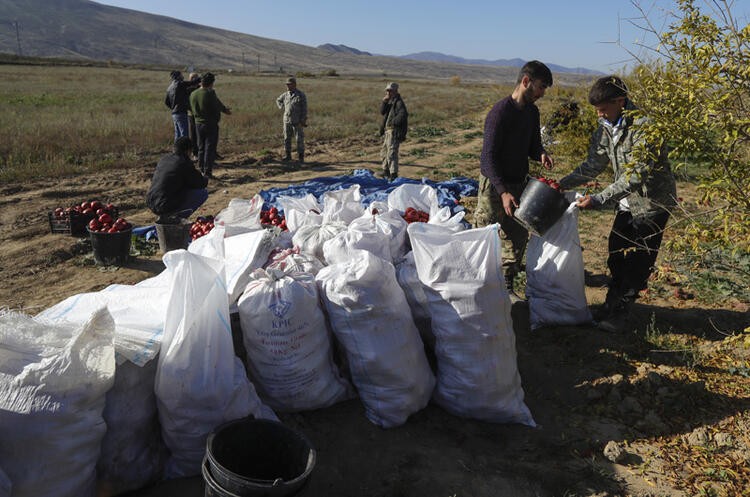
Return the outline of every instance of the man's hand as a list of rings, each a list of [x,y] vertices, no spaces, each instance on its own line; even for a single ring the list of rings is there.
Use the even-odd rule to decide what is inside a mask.
[[[501,195],[502,204],[505,212],[509,217],[513,217],[513,212],[518,206],[517,202],[514,196],[509,192],[503,192]]]
[[[592,195],[587,194],[578,198],[576,201],[576,206],[581,209],[588,208],[590,208],[594,206],[594,202],[591,196]]]
[[[553,168],[554,166],[554,161],[551,156],[550,156],[545,153],[541,154],[541,162],[543,166],[544,167],[549,170]]]

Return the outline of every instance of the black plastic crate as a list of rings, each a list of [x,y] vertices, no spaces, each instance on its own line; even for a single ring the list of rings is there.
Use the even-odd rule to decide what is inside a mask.
[[[48,217],[51,233],[56,234],[68,234],[73,236],[82,237],[87,236],[87,226],[90,220],[97,216],[94,214],[85,214],[75,211],[67,212],[64,217],[56,217],[53,211],[49,211]],[[119,218],[119,210],[115,208],[114,211],[109,212],[113,219]]]

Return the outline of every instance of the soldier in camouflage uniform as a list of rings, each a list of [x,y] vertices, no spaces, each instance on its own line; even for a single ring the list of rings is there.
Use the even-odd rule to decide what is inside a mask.
[[[619,77],[607,76],[596,81],[589,92],[589,101],[596,109],[599,116],[599,125],[593,136],[587,159],[572,172],[559,181],[562,188],[569,188],[590,181],[611,164],[614,174],[614,182],[597,194],[583,196],[577,201],[580,208],[616,208],[616,213],[608,243],[609,254],[607,263],[612,277],[604,305],[597,316],[600,328],[607,331],[621,331],[627,327],[631,308],[640,291],[646,288],[661,244],[663,231],[670,215],[670,209],[676,205],[676,186],[665,149],[660,150],[656,161],[647,163],[634,163],[633,151],[644,143],[644,138],[638,127],[644,123],[644,118],[636,119],[630,114],[635,108],[628,98],[626,86]]]
[[[299,163],[303,163],[305,154],[304,141],[304,129],[307,125],[307,102],[305,94],[297,88],[295,77],[289,77],[286,81],[287,91],[283,93],[277,98],[276,103],[279,109],[283,110],[283,130],[285,154],[284,160],[291,160],[291,142],[293,134],[296,138],[296,145]]]
[[[481,175],[479,183],[478,201],[475,213],[475,227],[481,227],[496,223],[500,224],[502,243],[502,261],[505,280],[512,304],[524,300],[513,291],[514,278],[522,270],[522,262],[528,240],[528,230],[514,219],[513,214],[526,184],[529,171],[529,158],[540,161],[547,170],[553,167],[553,161],[543,148],[541,140],[539,111],[534,102],[543,96],[546,90],[553,83],[552,74],[548,67],[539,61],[530,61],[524,65],[519,74],[516,86],[511,94],[495,104],[486,117],[480,164]]]

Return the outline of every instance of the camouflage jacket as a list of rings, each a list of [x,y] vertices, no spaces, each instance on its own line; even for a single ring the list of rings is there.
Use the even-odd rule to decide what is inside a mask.
[[[307,102],[305,94],[296,88],[295,90],[282,93],[276,100],[278,108],[283,110],[283,122],[295,125],[306,124],[307,118]]]
[[[654,214],[668,210],[676,204],[676,186],[665,149],[660,151],[658,161],[651,163],[633,163],[633,151],[644,138],[637,128],[645,119],[634,120],[633,116],[625,115],[615,127],[600,118],[599,125],[592,138],[588,153],[587,159],[572,172],[560,180],[561,187],[567,189],[590,181],[604,170],[609,163],[613,166],[614,182],[592,197],[597,206],[612,207],[619,205],[628,209],[635,217]],[[634,110],[633,105],[628,101],[625,110]]]

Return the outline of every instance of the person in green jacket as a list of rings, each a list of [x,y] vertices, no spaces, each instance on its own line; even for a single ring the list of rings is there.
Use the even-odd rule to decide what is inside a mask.
[[[216,157],[216,152],[219,135],[219,123],[222,113],[230,115],[232,110],[225,106],[218,97],[213,88],[215,77],[212,73],[208,72],[201,76],[201,87],[190,94],[190,105],[196,124],[196,131],[198,142],[198,163],[200,171],[208,178],[213,178],[212,173]]]
[[[572,172],[560,180],[560,187],[567,189],[590,181],[611,164],[614,174],[614,182],[596,194],[587,194],[577,200],[577,206],[582,209],[613,208],[616,212],[609,236],[607,265],[612,275],[604,305],[595,315],[600,329],[613,332],[623,331],[630,326],[632,306],[641,291],[647,288],[647,281],[653,270],[671,209],[676,205],[676,184],[667,156],[667,149],[658,150],[658,158],[650,162],[635,162],[634,151],[645,144],[645,137],[639,128],[644,124],[645,118],[634,119],[632,112],[636,108],[630,100],[624,83],[618,76],[606,76],[597,80],[590,89],[588,100],[595,108],[599,117],[599,125],[592,138],[587,158]]]

